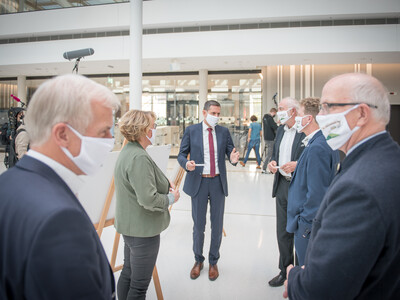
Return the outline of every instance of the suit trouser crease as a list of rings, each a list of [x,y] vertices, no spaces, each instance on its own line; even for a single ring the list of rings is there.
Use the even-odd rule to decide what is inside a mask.
[[[281,271],[281,275],[286,278],[286,267],[289,265],[294,263],[294,237],[293,233],[289,233],[286,231],[287,221],[287,214],[288,192],[290,182],[286,181],[281,175],[277,175],[280,176],[277,188],[276,197],[276,205],[277,227],[277,237],[279,252],[279,268]]]
[[[243,162],[246,163],[249,157],[251,150],[254,148],[255,153],[258,165],[262,164],[261,163],[261,159],[259,151],[260,144],[260,140],[250,140],[246,154],[246,155]]]
[[[210,204],[211,234],[211,240],[209,254],[209,263],[213,265],[217,264],[220,256],[219,250],[220,248],[222,238],[223,222],[224,213],[225,197],[222,187],[220,176],[212,178],[202,178],[199,190],[196,196],[192,197],[192,216],[194,224],[193,229],[193,250],[196,262],[202,262],[206,259],[203,255],[204,237],[208,201]]]
[[[160,235],[152,237],[132,237],[123,235],[124,241],[124,264],[118,281],[117,292],[119,300],[123,300],[127,299],[132,300],[141,299],[145,300],[147,290],[152,277],[152,273],[156,262],[160,244]]]
[[[274,141],[264,140],[266,149],[267,149],[265,160],[263,166],[263,170],[266,171],[268,163],[270,162],[272,156],[274,144]]]

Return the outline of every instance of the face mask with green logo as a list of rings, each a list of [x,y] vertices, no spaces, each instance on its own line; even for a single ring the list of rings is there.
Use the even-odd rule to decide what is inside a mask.
[[[322,132],[325,137],[328,144],[333,150],[336,150],[343,146],[350,138],[354,132],[361,128],[357,126],[350,130],[347,120],[345,116],[351,111],[357,108],[360,105],[357,105],[343,112],[334,114],[320,115],[317,116],[316,119],[320,127]]]

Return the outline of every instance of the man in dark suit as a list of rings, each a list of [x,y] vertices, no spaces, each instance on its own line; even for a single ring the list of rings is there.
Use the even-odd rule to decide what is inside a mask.
[[[276,123],[273,118],[275,117],[277,111],[276,108],[271,108],[270,112],[269,114],[265,114],[262,121],[263,125],[264,145],[264,147],[266,154],[264,162],[263,167],[262,173],[266,173],[267,166],[272,156],[274,142],[276,134],[277,127],[278,127]]]
[[[271,161],[268,165],[268,169],[275,174],[272,197],[276,197],[277,238],[280,257],[279,264],[280,273],[269,281],[269,285],[273,287],[282,286],[286,278],[286,267],[294,262],[294,250],[293,245],[294,241],[293,234],[286,231],[287,219],[287,213],[288,191],[291,179],[299,157],[304,149],[302,141],[305,136],[303,132],[298,134],[294,126],[298,107],[298,100],[289,97],[283,99],[279,104],[277,114],[281,124],[284,124],[278,128]]]
[[[193,231],[193,249],[195,257],[195,263],[190,273],[191,280],[198,278],[203,267],[204,258],[203,253],[204,235],[208,202],[210,202],[211,228],[211,242],[209,254],[209,279],[213,281],[218,278],[219,274],[217,264],[220,257],[219,251],[222,237],[225,198],[228,194],[227,179],[225,157],[229,158],[231,163],[236,165],[239,159],[239,152],[236,151],[230,134],[227,128],[217,125],[221,109],[220,104],[216,101],[210,100],[205,103],[203,113],[204,121],[198,124],[190,126],[186,129],[181,142],[180,151],[178,155],[178,162],[187,172],[183,190],[187,194],[192,197],[192,216],[194,224]],[[190,162],[187,158],[190,153]],[[201,163],[203,166],[196,166]]]
[[[113,146],[114,142],[110,134],[110,129],[113,123],[113,109],[118,107],[119,102],[113,93],[106,88],[82,76],[69,74],[57,77],[46,82],[39,87],[30,102],[26,116],[27,129],[30,136],[31,148],[15,166],[0,176],[1,199],[0,204],[0,299],[114,299],[114,278],[105,253],[92,223],[75,195],[82,180],[77,175],[92,174],[99,168]]]
[[[400,299],[400,187],[400,147],[385,130],[390,118],[390,105],[387,91],[379,81],[371,76],[359,73],[340,75],[328,81],[322,91],[321,104],[322,108],[317,120],[323,133],[332,149],[340,149],[347,154],[338,173],[334,178],[323,200],[315,218],[303,268],[290,266],[288,270],[288,283],[284,296],[293,299]]]
[[[327,143],[315,119],[319,111],[319,106],[320,102],[318,98],[306,98],[300,101],[300,106],[296,120],[296,128],[298,132],[303,132],[306,136],[302,142],[305,146],[305,148],[299,159],[289,187],[287,215],[287,232],[294,233],[294,241],[297,258],[300,266],[304,264],[304,260],[312,225],[313,220],[319,208],[321,202],[336,172],[339,161],[339,155],[338,151],[333,151]]]

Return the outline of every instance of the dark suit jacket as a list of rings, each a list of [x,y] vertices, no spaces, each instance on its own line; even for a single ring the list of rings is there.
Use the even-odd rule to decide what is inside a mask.
[[[305,137],[305,134],[296,132],[296,134],[292,145],[291,156],[291,161],[297,161],[299,158],[304,149],[304,144],[303,146],[302,141]],[[279,150],[280,146],[284,133],[284,125],[278,127],[277,132],[276,139],[274,144],[273,153],[271,159],[271,161],[275,161],[279,164]],[[279,172],[278,170],[275,174],[274,182],[273,186],[272,197],[275,197],[279,181],[281,177]]]
[[[263,117],[263,122],[262,120],[263,126],[263,130],[264,140],[272,141],[275,140],[275,139],[277,128],[278,127],[272,116],[269,114],[265,114]]]
[[[287,212],[287,231],[293,233],[298,230],[302,233],[310,234],[312,222],[318,210],[322,200],[331,182],[335,175],[339,161],[339,155],[338,151],[333,151],[327,143],[321,131],[318,131],[309,141],[299,159],[289,188]]]
[[[289,299],[339,299],[343,300],[350,299],[400,299],[400,179],[400,146],[391,139],[388,132],[374,137],[362,144],[349,154],[342,163],[341,170],[334,178],[322,202],[313,224],[312,232],[305,257],[305,270],[296,267],[289,273]]]
[[[194,160],[196,163],[203,164],[204,162],[204,157],[202,123],[189,126],[185,131],[184,135],[181,142],[180,151],[178,155],[178,161],[182,168],[186,169],[187,156],[190,152],[190,160]],[[234,146],[231,136],[227,128],[217,125],[215,128],[217,142],[218,160],[218,165],[221,183],[225,196],[228,196],[228,190],[226,170],[225,156],[229,158]],[[203,167],[196,167],[194,171],[187,172],[183,190],[187,194],[192,197],[196,195],[199,189],[202,177]]]
[[[0,176],[0,189],[1,193],[0,208],[0,299],[111,299],[114,292],[114,278],[105,253],[93,225],[78,200],[62,179],[50,168],[41,162],[29,156],[24,156],[20,162]]]

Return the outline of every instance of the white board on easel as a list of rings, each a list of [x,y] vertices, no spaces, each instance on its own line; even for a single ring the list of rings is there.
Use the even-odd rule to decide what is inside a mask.
[[[114,151],[109,154],[105,162],[99,171],[94,176],[82,176],[83,181],[85,182],[78,194],[78,198],[89,216],[93,224],[95,224],[99,222],[109,187],[114,174],[114,168],[120,151]],[[166,174],[171,145],[164,145],[160,146],[149,146],[146,150],[160,169]],[[106,218],[107,220],[115,218],[115,205],[116,201],[114,193],[110,207]]]

